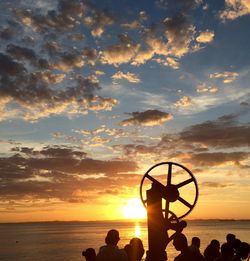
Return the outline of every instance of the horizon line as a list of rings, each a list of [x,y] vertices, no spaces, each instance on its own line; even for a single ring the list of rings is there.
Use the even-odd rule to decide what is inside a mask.
[[[118,219],[114,220],[49,220],[31,221],[26,221],[8,222],[0,222],[0,224],[19,224],[38,223],[73,223],[73,222],[77,223],[77,222],[81,223],[86,222],[109,222],[147,222],[147,219]],[[194,221],[250,221],[250,219],[239,219],[227,218],[229,219],[221,218],[208,218],[210,219],[202,218],[199,218],[195,219],[186,219],[185,221],[191,222]]]

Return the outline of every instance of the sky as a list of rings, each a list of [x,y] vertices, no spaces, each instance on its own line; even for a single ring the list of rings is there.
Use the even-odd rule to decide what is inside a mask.
[[[134,218],[142,215],[139,188],[142,177],[149,168],[160,162],[175,162],[184,166],[192,172],[198,183],[199,195],[197,203],[186,219],[250,219],[250,181],[249,177],[250,163],[250,63],[250,0],[154,0],[150,1],[74,0],[13,0],[0,2],[0,183],[0,222],[11,222],[53,220],[97,220]],[[182,197],[192,205],[196,191],[194,181],[183,187]],[[173,171],[173,185],[190,178],[190,174],[177,167]],[[166,184],[167,167],[154,170],[152,174],[156,180]],[[186,213],[185,204],[173,202],[171,212]],[[143,187],[143,194],[151,186],[147,178]]]

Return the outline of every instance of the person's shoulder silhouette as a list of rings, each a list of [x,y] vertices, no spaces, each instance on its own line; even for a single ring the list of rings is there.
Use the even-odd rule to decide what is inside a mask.
[[[224,243],[223,245],[222,243],[221,250],[221,255],[217,258],[214,260],[219,261],[232,261],[234,256],[234,250],[231,244],[229,243]]]
[[[187,239],[185,235],[181,233],[179,233],[174,237],[173,244],[176,249],[176,250],[182,252],[173,260],[176,261],[202,261],[204,260],[203,256],[199,253],[193,252],[189,249]]]
[[[214,259],[220,256],[220,244],[218,240],[214,239],[212,240],[211,240],[210,244],[206,247],[204,253],[204,257],[206,261],[211,261],[216,260]]]
[[[119,249],[117,245],[120,239],[119,233],[117,230],[113,229],[109,230],[105,239],[105,241],[106,245],[101,247],[97,255],[96,261],[128,261],[128,258],[126,253],[125,250],[121,249]]]

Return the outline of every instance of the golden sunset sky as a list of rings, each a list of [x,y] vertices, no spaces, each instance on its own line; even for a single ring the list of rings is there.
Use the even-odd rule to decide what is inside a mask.
[[[250,163],[250,62],[250,4],[248,0],[216,0],[212,1],[198,0],[111,1],[85,0],[12,0],[0,2],[0,211],[0,222],[59,220],[108,220],[144,217],[139,192],[140,182],[145,172],[153,165],[162,162],[176,162],[185,166],[195,175],[199,188],[199,197],[196,206],[187,218],[192,219],[250,219],[250,181],[249,177]],[[168,170],[163,169],[153,175],[163,183]],[[184,191],[187,202],[192,202],[191,195],[195,189],[191,186]],[[172,171],[177,183],[184,179],[177,169]],[[176,204],[174,211],[182,211],[185,206]]]

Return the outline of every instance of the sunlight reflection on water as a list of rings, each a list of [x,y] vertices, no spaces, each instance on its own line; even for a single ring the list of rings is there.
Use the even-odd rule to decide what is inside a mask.
[[[140,237],[141,235],[141,229],[140,224],[136,223],[138,224],[135,224],[135,232],[134,230],[135,234],[135,237]]]

